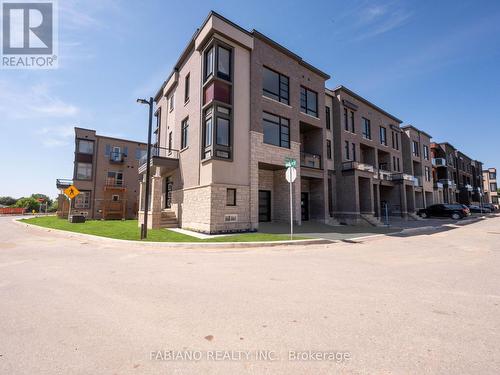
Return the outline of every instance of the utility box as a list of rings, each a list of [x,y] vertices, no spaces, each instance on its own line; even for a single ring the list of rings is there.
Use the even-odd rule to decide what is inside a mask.
[[[71,215],[69,221],[71,223],[85,223],[85,216],[81,215]]]

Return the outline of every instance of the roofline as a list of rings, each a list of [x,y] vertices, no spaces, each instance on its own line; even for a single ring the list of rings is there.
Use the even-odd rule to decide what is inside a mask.
[[[410,124],[402,126],[401,125],[401,129],[412,129],[420,133],[425,135],[431,139],[432,139],[432,136],[426,132]]]
[[[268,37],[254,29],[250,32],[237,24],[218,13],[213,10],[211,10],[201,25],[196,30],[188,43],[175,64],[170,74],[157,91],[154,97],[155,101],[160,97],[165,86],[168,81],[175,72],[178,71],[184,60],[190,51],[193,49],[195,40],[201,31],[209,21],[210,17],[215,16],[246,34],[261,39],[297,61],[302,65],[313,71],[327,80],[331,78],[328,74],[324,72],[303,60],[302,58]]]
[[[146,146],[148,144],[145,142],[140,142],[138,141],[121,138],[114,137],[103,135],[97,134],[97,132],[95,129],[91,129],[78,127],[74,127],[75,130],[82,130],[94,132],[96,137],[111,139],[125,142],[134,143],[144,145]],[[75,138],[77,138],[76,135],[75,133]]]
[[[388,117],[401,124],[403,121],[384,110],[363,97],[344,86],[343,85],[339,85],[334,89],[329,91],[331,91],[336,92],[342,90],[359,100],[379,111]]]
[[[301,57],[282,45],[271,39],[265,35],[254,29],[252,31],[252,35],[259,39],[267,43],[289,57],[295,60],[300,64],[316,73],[326,80],[330,79],[331,77],[330,75],[308,63]]]

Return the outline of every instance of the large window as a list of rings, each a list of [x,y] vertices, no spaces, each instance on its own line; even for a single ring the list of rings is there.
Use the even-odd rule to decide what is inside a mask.
[[[424,145],[423,148],[423,155],[425,160],[429,160],[429,147],[426,145]]]
[[[204,58],[204,81],[206,81],[215,74],[219,78],[230,81],[231,79],[231,57],[232,53],[230,49],[222,46],[216,41],[210,48],[206,50]]]
[[[386,128],[381,126],[380,129],[380,143],[387,146],[387,132]]]
[[[168,98],[169,107],[169,111],[172,111],[174,109],[174,105],[175,95],[173,91],[170,95],[169,100]]]
[[[326,125],[326,129],[330,129],[331,127],[331,121],[330,108],[327,106],[325,106]]]
[[[188,118],[187,118],[183,120],[181,124],[181,149],[183,149],[187,147],[188,145],[188,131],[189,125]]]
[[[425,166],[425,180],[428,182],[432,181],[431,180],[431,172],[429,167],[427,166]]]
[[[330,159],[332,158],[332,145],[331,140],[327,140],[327,158]]]
[[[270,98],[281,102],[289,105],[289,78],[286,76],[272,70],[264,66],[263,73],[263,95]]]
[[[77,163],[77,172],[76,179],[81,180],[91,180],[92,178],[92,164],[90,163]]]
[[[206,113],[205,117],[204,128],[204,147],[208,147],[212,145],[213,130],[212,109],[210,108]]]
[[[231,156],[232,131],[231,126],[231,111],[229,108],[218,105],[217,106],[208,108],[205,112],[205,116],[203,126],[203,147],[202,151],[204,160],[210,158],[213,156],[230,160]]]
[[[372,140],[371,139],[371,124],[369,119],[363,118],[363,129],[362,136],[366,139]]]
[[[492,180],[496,180],[496,172],[489,172],[489,179]]]
[[[73,207],[77,209],[86,209],[90,208],[90,195],[91,195],[90,191],[80,191],[80,194],[75,197],[74,199],[74,203]]]
[[[286,148],[290,148],[290,137],[289,120],[285,118],[265,112],[263,114],[263,121],[264,143],[270,144]]]
[[[317,117],[318,117],[318,110],[317,93],[302,86],[301,85],[300,98],[301,112]]]
[[[346,108],[344,108],[344,129],[347,131],[349,131],[348,113],[348,109]]]
[[[212,45],[205,53],[205,71],[204,78],[205,76],[205,81],[213,75],[214,59],[214,48]]]
[[[219,117],[217,118],[216,127],[216,141],[217,145],[228,146],[229,146],[230,129],[229,120],[229,119]]]
[[[93,141],[83,140],[78,140],[78,152],[80,153],[89,154],[93,154],[93,149],[94,143]]]
[[[355,143],[352,143],[351,146],[352,155],[350,156],[352,156],[352,160],[355,161],[356,161],[356,147]]]
[[[123,186],[123,172],[121,171],[109,171],[108,170],[107,175],[106,185],[111,186]]]
[[[416,141],[412,141],[412,152],[414,156],[418,157],[419,155],[419,143]]]
[[[496,192],[497,190],[497,183],[490,183],[490,192]]]

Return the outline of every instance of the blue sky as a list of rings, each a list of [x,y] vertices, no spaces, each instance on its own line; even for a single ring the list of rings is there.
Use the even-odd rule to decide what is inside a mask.
[[[209,11],[213,9],[245,28],[258,30],[280,43],[333,77],[326,85],[331,88],[343,84],[400,118],[427,131],[438,141],[448,141],[473,158],[483,161],[486,166],[500,166],[499,148],[500,134],[500,2],[496,1],[286,1],[153,1],[59,0],[59,70],[0,70],[0,92],[1,166],[0,195],[20,196],[38,192],[56,196],[55,178],[71,178],[73,161],[73,126],[92,128],[102,134],[145,141],[147,115],[146,108],[135,103],[135,98],[153,95],[169,73],[178,56]]]

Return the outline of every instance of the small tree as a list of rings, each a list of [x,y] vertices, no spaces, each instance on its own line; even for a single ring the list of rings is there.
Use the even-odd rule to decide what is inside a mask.
[[[0,205],[11,206],[15,204],[17,200],[18,199],[13,198],[9,196],[3,196],[1,197],[0,198]]]
[[[32,194],[31,197],[37,200],[39,199],[43,199],[43,204],[44,206],[46,202],[49,205],[47,206],[51,206],[53,202],[51,198],[44,194],[38,193],[34,193],[36,194]]]
[[[15,207],[25,208],[26,210],[31,212],[32,210],[39,211],[40,205],[40,204],[35,198],[31,197],[24,197],[19,199],[18,199],[14,206]]]

